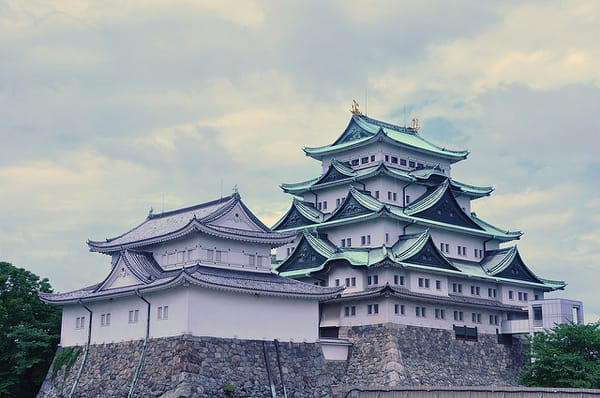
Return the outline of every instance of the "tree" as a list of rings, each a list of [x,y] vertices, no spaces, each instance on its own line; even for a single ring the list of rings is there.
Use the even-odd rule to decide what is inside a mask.
[[[558,325],[549,331],[541,333],[531,338],[529,343],[531,363],[524,369],[520,382],[526,386],[576,388],[600,388],[600,322],[585,325],[569,323]]]
[[[34,397],[41,386],[53,358],[60,334],[60,309],[42,303],[38,297],[37,292],[45,292],[52,293],[52,288],[47,278],[41,279],[36,275],[24,269],[15,267],[9,263],[0,262],[0,397]]]

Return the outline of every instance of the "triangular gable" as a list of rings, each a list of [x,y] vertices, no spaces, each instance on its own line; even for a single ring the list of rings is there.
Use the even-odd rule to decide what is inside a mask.
[[[437,249],[431,237],[429,236],[426,242],[418,252],[407,258],[402,260],[403,263],[407,263],[431,267],[458,271]]]
[[[277,267],[277,272],[281,274],[282,273],[301,270],[307,270],[315,268],[321,265],[327,258],[312,247],[304,235],[302,235],[300,241],[295,249],[283,263]]]
[[[339,170],[344,166],[341,167],[335,164],[335,160],[329,167],[326,173],[313,184],[314,185],[322,184],[352,177],[354,173],[351,171],[347,174],[346,174]]]
[[[292,205],[286,214],[281,220],[274,225],[272,229],[275,231],[307,226],[312,225],[318,223],[319,219],[313,219],[306,217],[303,213],[298,210],[296,200],[292,204]]]
[[[353,117],[352,117],[348,125],[344,131],[341,135],[331,146],[342,144],[348,142],[355,141],[367,137],[373,136],[373,134],[360,127]]]
[[[494,276],[508,279],[512,279],[519,280],[536,283],[544,283],[531,272],[525,264],[517,250],[514,255],[513,259],[508,265],[498,272],[493,274]]]
[[[208,225],[220,226],[239,229],[242,230],[260,232],[265,232],[261,225],[256,224],[255,219],[257,218],[247,212],[247,208],[239,202],[230,209],[219,217],[214,220],[209,222]]]
[[[135,276],[127,263],[124,258],[122,253],[116,264],[111,271],[111,272],[103,282],[99,286],[97,291],[99,291],[129,286],[145,284],[142,280]]]
[[[482,230],[482,228],[469,217],[462,209],[452,194],[450,189],[446,188],[444,192],[437,201],[422,211],[410,214],[412,216],[445,223],[475,229]],[[416,202],[410,206],[418,206],[418,202]],[[427,198],[423,198],[425,201]]]
[[[373,213],[374,211],[364,206],[350,193],[346,198],[342,204],[336,209],[332,215],[327,221],[339,220],[358,216]]]

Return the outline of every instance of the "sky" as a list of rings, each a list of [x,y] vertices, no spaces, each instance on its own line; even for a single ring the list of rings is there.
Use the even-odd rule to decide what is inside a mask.
[[[331,144],[347,125],[353,98],[369,116],[400,125],[419,117],[422,137],[451,149],[468,149],[472,154],[453,168],[453,177],[466,183],[495,187],[495,193],[472,204],[479,217],[500,227],[525,232],[517,244],[525,262],[542,278],[567,280],[566,290],[548,296],[583,300],[586,323],[600,319],[600,137],[600,2],[594,1],[328,1],[144,1],[0,0],[0,259],[48,278],[56,291],[67,291],[100,282],[110,270],[109,256],[89,252],[85,241],[117,236],[145,220],[149,210],[172,210],[229,195],[236,184],[245,203],[269,226],[289,208],[291,198],[277,186],[319,176],[320,163],[303,155],[302,147]]]

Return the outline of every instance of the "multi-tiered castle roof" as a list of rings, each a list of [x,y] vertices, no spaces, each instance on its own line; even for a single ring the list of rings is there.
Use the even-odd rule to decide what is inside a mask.
[[[508,230],[488,223],[471,211],[471,201],[490,195],[494,189],[489,186],[476,186],[457,181],[451,175],[451,165],[468,157],[468,150],[452,150],[433,144],[419,135],[418,120],[410,127],[402,127],[370,118],[354,109],[348,126],[331,145],[304,148],[306,155],[322,162],[323,173],[319,176],[302,182],[281,184],[282,191],[294,195],[291,207],[272,228],[277,231],[298,233],[295,242],[279,249],[274,268],[282,275],[329,286],[346,286],[344,294],[324,305],[343,319],[333,325],[339,326],[389,321],[413,324],[432,324],[420,318],[435,317],[438,327],[452,327],[448,314],[454,314],[454,321],[464,321],[463,311],[472,312],[473,323],[482,323],[482,312],[489,316],[489,329],[497,328],[501,321],[523,316],[528,301],[542,298],[545,292],[564,288],[565,282],[540,278],[523,261],[516,246],[499,247],[520,238],[522,232]],[[409,310],[405,307],[414,307],[413,315],[404,318],[388,316]],[[393,302],[378,302],[375,297],[395,297]],[[365,315],[377,315],[369,319],[359,315],[362,308]],[[379,311],[387,305],[388,311]]]

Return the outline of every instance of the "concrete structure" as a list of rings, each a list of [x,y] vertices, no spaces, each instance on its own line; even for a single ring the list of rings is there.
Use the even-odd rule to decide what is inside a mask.
[[[471,211],[471,201],[490,195],[494,188],[487,186],[475,186],[458,181],[451,176],[452,165],[467,158],[468,151],[454,151],[431,143],[419,135],[418,121],[414,119],[412,127],[401,127],[367,117],[354,108],[349,125],[331,145],[304,149],[306,154],[322,163],[322,174],[305,182],[280,185],[284,191],[294,196],[290,209],[272,228],[277,231],[297,233],[296,240],[278,248],[274,269],[281,275],[324,286],[346,288],[342,296],[323,302],[321,310],[321,334],[328,337],[338,336],[341,328],[388,323],[455,330],[457,338],[464,338],[463,332],[476,338],[478,334],[505,334],[534,333],[540,326],[547,327],[572,318],[573,306],[578,308],[581,322],[581,303],[560,300],[544,301],[545,293],[566,287],[566,282],[549,280],[538,276],[525,264],[516,246],[506,245],[520,237],[522,233],[491,225]],[[533,318],[534,314],[543,316],[541,321]]]

